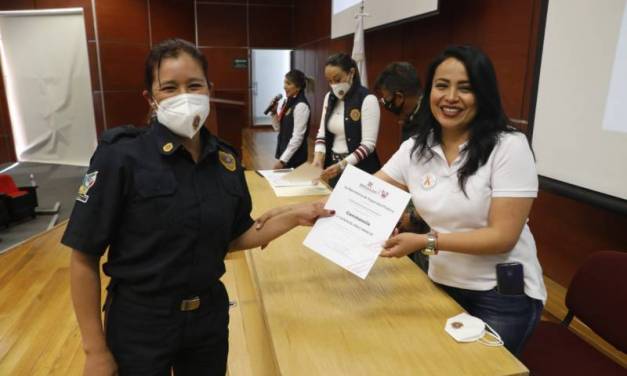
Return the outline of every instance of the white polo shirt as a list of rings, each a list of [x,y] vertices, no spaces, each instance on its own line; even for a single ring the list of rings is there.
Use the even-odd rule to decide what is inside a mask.
[[[458,169],[463,165],[466,157],[460,156],[449,167],[440,144],[432,147],[434,157],[426,162],[410,156],[415,140],[407,139],[381,170],[396,181],[408,187],[413,202],[418,212],[431,228],[440,233],[463,232],[482,228],[488,225],[488,216],[492,197],[537,197],[538,179],[533,156],[525,136],[521,133],[502,133],[487,162],[468,178],[465,187],[468,198],[460,189],[457,176]],[[429,259],[429,277],[434,281],[448,286],[481,291],[490,290],[496,286],[496,264],[507,262],[520,262],[523,266],[526,295],[544,302],[547,296],[542,276],[542,270],[537,257],[535,241],[526,223],[518,241],[512,250],[506,253],[490,255],[473,255],[441,250]]]

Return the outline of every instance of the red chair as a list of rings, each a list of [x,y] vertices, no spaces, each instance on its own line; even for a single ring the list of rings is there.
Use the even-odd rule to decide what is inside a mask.
[[[525,347],[521,359],[530,370],[532,375],[623,375],[627,375],[627,370],[593,347],[571,331],[568,326],[575,316],[605,340],[624,353],[627,349],[627,264],[627,252],[603,251],[592,254],[578,270],[569,286],[565,302],[569,312],[561,323],[541,321]]]
[[[36,190],[36,187],[17,187],[12,177],[5,174],[0,174],[0,199],[2,199],[9,213],[10,220],[13,221],[19,220],[30,217],[34,218],[36,216],[35,209],[38,205]]]

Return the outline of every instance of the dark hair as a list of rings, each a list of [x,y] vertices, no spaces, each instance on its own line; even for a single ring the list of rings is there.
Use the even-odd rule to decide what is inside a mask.
[[[465,185],[467,179],[486,163],[502,132],[514,132],[518,130],[508,125],[509,120],[504,111],[501,100],[494,68],[488,56],[476,47],[468,46],[450,46],[434,59],[428,69],[425,90],[416,119],[417,127],[412,154],[416,154],[418,159],[424,158],[429,161],[434,155],[431,147],[442,143],[442,133],[441,126],[434,117],[430,108],[430,98],[435,72],[438,66],[448,58],[453,58],[461,62],[465,67],[477,105],[477,112],[469,125],[469,136],[468,143],[460,152],[468,156],[458,172],[459,186],[466,196]],[[433,143],[429,145],[429,138],[433,131]]]
[[[381,73],[376,80],[375,85],[375,89],[384,89],[393,93],[396,92],[401,92],[406,95],[419,95],[422,89],[420,80],[414,67],[409,62],[393,62],[388,65]]]
[[[155,75],[155,68],[157,73],[163,59],[170,58],[175,58],[179,57],[181,53],[185,53],[192,57],[201,67],[207,79],[208,63],[206,57],[191,43],[182,39],[176,38],[164,40],[152,47],[146,60],[145,65],[145,86],[149,93],[152,93],[152,87]]]
[[[306,89],[313,92],[315,84],[313,78],[307,76],[301,71],[296,69],[292,69],[287,73],[285,74],[285,78],[296,86],[302,91]]]
[[[338,67],[345,72],[349,73],[351,68],[354,68],[353,87],[357,84],[361,84],[359,72],[357,65],[354,59],[352,59],[350,55],[343,53],[337,53],[328,57],[328,58],[325,64],[325,67],[330,65]]]

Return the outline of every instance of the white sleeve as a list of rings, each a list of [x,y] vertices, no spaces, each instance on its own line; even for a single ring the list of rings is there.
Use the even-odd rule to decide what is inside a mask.
[[[348,156],[344,159],[350,164],[355,165],[365,158],[375,150],[378,135],[380,119],[380,109],[378,101],[374,95],[370,94],[365,97],[361,109],[361,128],[362,130],[360,146]]]
[[[304,136],[307,129],[310,111],[309,106],[305,103],[301,102],[296,105],[293,110],[294,126],[292,135],[285,150],[279,159],[285,163],[289,161],[304,141]]]
[[[380,170],[397,182],[403,185],[408,186],[407,180],[408,172],[410,168],[411,156],[411,151],[414,144],[414,140],[410,138],[402,143],[400,147],[385,164]]]
[[[323,103],[323,108],[320,121],[318,132],[316,137],[314,151],[317,152],[326,153],[325,128],[325,123],[327,108],[328,104],[329,92],[325,96]]]
[[[271,123],[272,127],[275,131],[279,131],[280,127],[280,123],[278,119],[278,115],[276,113],[271,115]]]
[[[492,189],[492,197],[537,197],[538,187],[538,178],[534,158],[527,140],[524,134],[520,133],[507,133],[502,135],[499,142],[495,147],[493,154],[491,183]]]

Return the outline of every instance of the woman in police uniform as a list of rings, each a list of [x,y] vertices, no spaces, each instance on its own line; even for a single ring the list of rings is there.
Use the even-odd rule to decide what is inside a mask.
[[[305,90],[313,91],[314,81],[299,70],[294,69],[286,73],[284,80],[284,89],[287,98],[283,104],[281,110],[277,113],[275,104],[272,119],[272,126],[278,133],[275,157],[277,161],[273,167],[274,169],[289,168],[295,168],[306,162],[308,157],[307,144],[307,139],[309,132],[310,108],[309,104],[305,96]]]
[[[331,88],[325,97],[320,126],[315,142],[314,165],[326,168],[320,176],[334,186],[341,172],[349,163],[369,173],[375,173],[380,167],[380,161],[375,150],[379,127],[380,113],[379,107],[376,97],[369,93],[368,89],[361,85],[356,62],[347,54],[339,53],[329,57],[325,65],[325,76]]]
[[[144,95],[155,114],[148,129],[116,128],[104,133],[80,189],[72,215],[62,242],[73,249],[71,260],[71,280],[72,296],[86,354],[85,375],[169,375],[172,369],[176,375],[225,375],[228,349],[228,296],[219,279],[224,272],[224,255],[230,250],[248,249],[264,244],[298,225],[311,225],[318,217],[330,215],[319,203],[296,206],[269,221],[260,229],[256,229],[250,216],[251,202],[242,168],[233,149],[208,132],[204,125],[209,113],[209,94],[206,59],[191,43],[171,38],[154,46],[146,61]],[[100,318],[100,293],[99,260],[108,246],[110,251],[103,272],[111,277],[106,304],[105,331]]]

